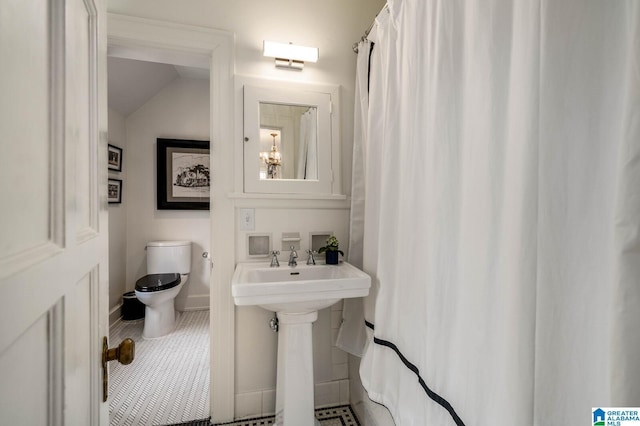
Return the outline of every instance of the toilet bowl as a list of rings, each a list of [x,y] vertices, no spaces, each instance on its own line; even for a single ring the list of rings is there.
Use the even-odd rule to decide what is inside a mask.
[[[135,288],[136,298],[145,305],[145,315],[143,337],[147,339],[162,337],[174,331],[179,314],[175,310],[175,298],[186,283],[189,277],[191,258],[191,243],[184,241],[159,241],[147,243],[147,275],[137,280]]]
[[[151,274],[139,279],[136,283],[135,292],[137,299],[145,305],[145,320],[143,334],[143,338],[152,338],[161,337],[170,333],[174,330],[179,313],[175,311],[175,299],[188,279],[188,275],[184,274]]]

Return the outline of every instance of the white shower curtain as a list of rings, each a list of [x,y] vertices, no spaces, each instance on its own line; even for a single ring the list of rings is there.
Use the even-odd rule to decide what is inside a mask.
[[[370,62],[368,106],[362,92],[357,96],[355,144],[351,258],[373,277],[372,294],[364,301],[364,316],[370,328],[360,372],[370,398],[387,406],[398,425],[579,425],[589,420],[592,406],[640,406],[640,40],[640,1],[479,0],[475,1],[395,0],[379,15],[369,38],[374,44]],[[358,308],[345,304],[345,326],[341,332],[342,342],[358,334]]]
[[[298,153],[296,179],[317,179],[317,112],[316,108],[310,108],[300,116]]]
[[[364,217],[366,201],[366,187],[372,185],[367,182],[364,165],[370,163],[366,149],[369,98],[368,94],[369,74],[369,61],[372,45],[367,39],[359,42],[356,72],[355,102],[354,109],[354,131],[353,148],[354,158],[352,172],[351,211],[350,212],[350,234],[348,256],[348,261],[363,270]],[[344,299],[343,321],[337,337],[336,346],[356,356],[362,356],[367,337],[363,313],[363,300],[359,298]],[[366,270],[371,275],[375,274],[375,270]],[[374,300],[373,294],[367,300]],[[375,196],[368,199],[374,200]],[[368,224],[373,223],[369,219]]]

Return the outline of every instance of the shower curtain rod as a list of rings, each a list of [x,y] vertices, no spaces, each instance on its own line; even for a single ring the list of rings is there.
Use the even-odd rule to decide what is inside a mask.
[[[376,15],[376,16],[368,28],[360,39],[352,45],[352,50],[353,48],[354,53],[358,54],[358,44],[366,40],[368,35],[372,29],[375,24],[375,19],[384,11],[388,9],[388,3],[386,3],[380,11]]]

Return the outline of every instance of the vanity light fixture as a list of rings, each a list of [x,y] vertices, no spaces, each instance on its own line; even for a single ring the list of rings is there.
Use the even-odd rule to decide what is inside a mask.
[[[290,43],[288,44],[273,42],[263,40],[263,56],[275,58],[275,66],[279,68],[283,68],[295,70],[302,70],[304,66],[305,61],[317,63],[318,57],[318,48],[301,46],[295,45]]]

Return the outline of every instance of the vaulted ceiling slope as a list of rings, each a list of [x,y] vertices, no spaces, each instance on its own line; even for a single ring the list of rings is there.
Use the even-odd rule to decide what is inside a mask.
[[[205,69],[122,58],[109,56],[108,61],[108,105],[125,117],[136,111],[160,91],[178,77],[191,78],[208,78],[209,69]]]

